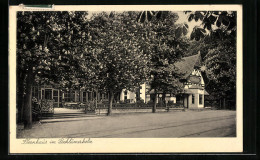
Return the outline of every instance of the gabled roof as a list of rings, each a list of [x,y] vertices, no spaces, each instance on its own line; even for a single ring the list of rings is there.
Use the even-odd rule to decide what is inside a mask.
[[[197,54],[192,56],[182,58],[181,60],[175,63],[175,66],[179,69],[181,73],[184,73],[184,77],[182,77],[186,79],[192,72],[195,67],[200,67],[201,63],[201,60],[200,53]]]

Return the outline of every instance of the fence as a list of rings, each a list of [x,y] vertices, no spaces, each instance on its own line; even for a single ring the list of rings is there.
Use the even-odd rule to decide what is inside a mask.
[[[34,101],[32,103],[32,115],[33,121],[36,121],[43,116],[52,115],[54,114],[54,100],[48,100],[44,99],[42,100],[38,101],[40,102]]]

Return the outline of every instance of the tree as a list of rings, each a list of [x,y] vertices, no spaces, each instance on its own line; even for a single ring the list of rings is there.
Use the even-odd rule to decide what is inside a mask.
[[[24,128],[27,129],[32,127],[32,105],[31,107],[32,92],[31,88],[34,83],[40,84],[45,83],[53,84],[54,83],[59,83],[64,86],[67,85],[74,85],[76,84],[79,66],[77,62],[79,58],[77,50],[76,44],[82,40],[79,33],[81,29],[79,25],[84,19],[86,12],[18,12],[17,17],[17,24],[18,28],[17,41],[18,75],[23,78],[18,80],[19,88],[19,95],[18,99],[21,101],[25,98],[23,107],[24,109]],[[25,89],[25,95],[22,94]]]
[[[198,42],[194,42],[193,50],[201,50],[202,59],[204,63],[206,68],[205,72],[207,76],[206,79],[207,83],[206,88],[215,99],[223,99],[222,102],[225,102],[225,98],[231,101],[231,105],[235,106],[236,96],[236,32],[236,12],[216,11],[204,11],[202,12],[198,11],[195,12],[189,12],[189,21],[195,20],[196,21],[200,20],[202,23],[202,28],[198,26],[194,28],[191,34],[191,40],[195,39]],[[195,44],[200,43],[200,46]]]
[[[142,21],[142,16],[147,12],[140,12],[140,22],[143,22],[144,26],[151,28],[150,32],[151,36],[150,37],[152,40],[150,44],[151,47],[149,53],[151,56],[151,64],[152,62],[151,73],[152,79],[150,83],[151,87],[154,91],[155,98],[154,101],[153,112],[156,112],[157,95],[159,91],[163,91],[163,93],[178,93],[182,87],[180,80],[183,74],[176,68],[174,64],[181,59],[183,55],[186,50],[188,44],[186,39],[182,36],[188,33],[188,28],[187,24],[183,24],[177,25],[175,23],[179,17],[176,13],[165,11],[159,11],[150,18],[146,19]]]
[[[84,54],[93,56],[97,65],[91,69],[96,71],[94,78],[98,83],[96,83],[97,87],[102,90],[109,92],[110,96],[109,102],[108,115],[112,114],[112,104],[114,99],[114,95],[121,92],[123,88],[124,89],[133,90],[141,84],[148,79],[149,73],[149,66],[150,58],[148,54],[144,54],[147,50],[144,48],[149,47],[149,41],[145,40],[145,35],[144,28],[140,25],[136,23],[135,19],[136,17],[135,12],[128,12],[120,13],[112,12],[108,14],[104,12],[93,16],[90,25],[92,37],[92,44],[87,50]]]
[[[40,22],[46,22],[47,20],[46,16],[41,17],[38,11],[34,14],[31,12],[18,12],[17,17],[18,17],[17,24],[18,28],[17,41],[17,52],[18,66],[17,70],[19,75],[24,78],[18,80],[19,87],[18,92],[20,92],[18,99],[20,103],[23,99],[23,93],[25,90],[23,109],[24,107],[24,125],[25,129],[32,127],[31,98],[32,100],[32,85],[34,81],[34,77],[40,72],[39,69],[45,72],[49,72],[50,68],[50,55],[49,51],[46,46],[47,41],[46,34],[42,34],[42,30],[48,32],[50,28],[42,26]],[[25,86],[26,87],[20,87]],[[47,13],[50,14],[52,13]]]

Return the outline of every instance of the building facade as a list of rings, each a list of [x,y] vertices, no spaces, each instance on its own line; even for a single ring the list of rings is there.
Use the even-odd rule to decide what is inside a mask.
[[[169,93],[164,93],[160,92],[156,95],[157,96],[157,104],[161,101],[165,103],[176,103],[184,105],[184,107],[192,109],[204,108],[204,96],[209,94],[205,90],[205,86],[203,78],[201,74],[200,68],[201,64],[200,57],[199,53],[193,56],[185,57],[180,61],[176,63],[176,65],[184,75],[181,81],[185,84],[182,92],[176,95]],[[82,89],[77,90],[69,89],[63,89],[58,86],[52,85],[44,85],[42,86],[34,86],[33,89],[32,96],[40,100],[44,99],[47,100],[54,100],[54,107],[63,107],[65,103],[69,104],[73,104],[84,103],[97,99],[98,102],[104,102],[109,100],[109,93],[104,93],[89,91]],[[115,96],[115,101],[119,103],[119,102],[130,103],[135,103],[141,101],[145,103],[154,102],[155,96],[148,83],[144,83],[137,88],[135,92],[123,89],[120,94]]]
[[[169,93],[164,94],[159,92],[157,95],[157,102],[162,101],[165,103],[180,103],[185,106],[184,107],[192,109],[195,109],[204,108],[204,96],[208,94],[205,89],[205,84],[200,70],[201,66],[201,60],[200,53],[197,54],[192,56],[186,57],[185,57],[180,61],[175,64],[175,66],[179,68],[182,73],[184,73],[184,75],[182,79],[183,84],[184,82],[184,87],[182,92],[176,95]],[[149,84],[145,83],[144,82],[137,90],[137,92],[133,92],[125,90],[122,91],[120,95],[120,100],[125,102],[128,98],[130,103],[135,103],[136,101],[141,100],[145,103],[149,103],[150,101],[154,101],[155,97],[154,93],[153,95],[153,90],[151,90]]]

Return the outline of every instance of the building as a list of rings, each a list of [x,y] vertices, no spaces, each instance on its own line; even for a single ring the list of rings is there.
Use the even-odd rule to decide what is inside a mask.
[[[74,89],[67,89],[61,88],[57,85],[43,85],[41,86],[33,86],[32,91],[32,97],[34,97],[39,101],[44,99],[45,100],[54,100],[54,107],[63,107],[65,103],[66,104],[72,104],[85,103],[91,101],[92,101],[97,98],[98,101],[108,101],[109,97],[109,94],[107,93],[97,93],[93,91],[88,91],[84,89],[78,89],[80,90]]]
[[[180,70],[184,75],[182,81],[184,83],[184,87],[182,93],[176,95],[170,94],[172,93],[165,94],[158,92],[157,104],[159,101],[163,101],[169,104],[170,100],[173,103],[180,103],[186,107],[187,108],[194,109],[203,108],[204,106],[204,96],[209,94],[205,91],[205,86],[203,78],[201,74],[200,68],[201,66],[201,60],[200,53],[197,54],[192,56],[186,57],[185,57],[180,61],[175,64]],[[152,89],[150,92],[150,88],[149,84],[145,83],[140,86],[140,87],[136,93],[125,90],[122,91],[120,95],[120,100],[125,102],[128,98],[129,103],[133,103],[141,99],[146,103],[147,103],[154,100],[155,95],[154,95]]]
[[[180,70],[184,75],[182,81],[184,83],[184,87],[182,93],[175,95],[168,93],[169,94],[158,93],[157,103],[161,101],[168,103],[178,103],[183,105],[187,108],[204,108],[204,96],[209,94],[205,90],[204,85],[204,81],[200,71],[201,61],[200,53],[197,54],[189,57],[185,57],[180,61],[175,64]],[[77,90],[71,89],[64,89],[54,85],[44,85],[42,86],[34,86],[33,89],[32,96],[40,100],[45,99],[50,100],[54,100],[54,107],[63,107],[64,103],[68,104],[72,104],[85,103],[93,100],[97,98],[97,102],[105,101],[109,100],[109,93],[99,93],[91,91],[87,91],[82,88]],[[121,93],[115,97],[117,102],[134,103],[138,101],[143,101],[144,103],[148,103],[155,100],[155,95],[150,88],[149,84],[144,83],[134,92],[123,89]]]

